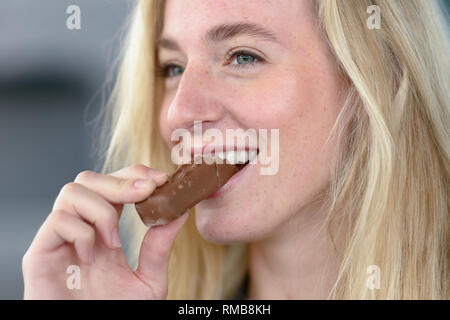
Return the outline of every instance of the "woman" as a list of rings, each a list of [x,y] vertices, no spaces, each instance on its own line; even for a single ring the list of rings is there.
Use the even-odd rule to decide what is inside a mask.
[[[368,1],[363,0],[245,1],[169,1],[141,1],[138,5],[126,45],[127,49],[105,121],[103,136],[108,142],[102,174],[86,171],[63,187],[48,218],[43,224],[23,259],[25,298],[74,298],[219,299],[241,297],[252,299],[448,299],[449,295],[449,137],[450,117],[448,39],[444,17],[435,1],[424,0]],[[126,206],[121,218],[121,231],[131,268],[127,264],[118,231],[118,221],[125,204],[132,204],[148,197],[174,167],[170,160],[171,132],[179,128],[191,130],[195,120],[203,120],[203,128],[279,129],[279,171],[273,175],[261,176],[256,163],[217,196],[202,201],[190,212],[165,225],[146,229],[140,222],[132,206]],[[79,265],[81,290],[68,290],[66,268],[70,265]]]

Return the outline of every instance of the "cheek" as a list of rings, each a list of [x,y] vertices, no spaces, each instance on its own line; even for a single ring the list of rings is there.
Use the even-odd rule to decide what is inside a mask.
[[[171,137],[170,127],[168,121],[168,109],[170,104],[170,100],[169,97],[165,96],[164,97],[161,102],[161,105],[159,115],[158,114],[159,127],[161,134],[166,144],[170,144],[170,135]]]
[[[298,82],[292,90],[292,94],[286,97],[286,113],[283,118],[283,124],[280,130],[280,150],[286,155],[284,165],[288,168],[297,168],[298,173],[313,185],[316,181],[318,189],[323,187],[324,181],[328,180],[331,166],[334,160],[334,147],[336,143],[335,138],[329,136],[343,103],[339,93],[339,87],[336,80],[336,75],[331,70],[327,72],[319,67],[304,67],[304,71],[296,75]]]
[[[316,61],[309,59],[309,64],[300,65],[280,71],[280,73],[271,77],[257,89],[260,94],[247,98],[249,103],[248,114],[253,120],[257,117],[259,126],[268,129],[276,128],[280,130],[279,151],[280,166],[277,176],[268,178],[270,185],[279,185],[279,199],[283,199],[283,203],[289,203],[293,208],[301,206],[328,184],[331,170],[335,158],[334,149],[336,142],[333,136],[327,141],[342,105],[343,101],[340,96],[340,79],[332,64],[324,58]],[[261,190],[261,199],[264,199],[266,190]]]
[[[208,208],[201,204],[196,216],[198,229],[207,240],[220,242],[237,241],[250,241],[263,238],[273,233],[283,224],[312,203],[315,196],[327,187],[330,176],[330,168],[333,162],[333,147],[336,143],[331,139],[326,145],[325,143],[336,118],[340,103],[336,97],[326,97],[315,91],[315,86],[311,86],[307,80],[299,77],[296,83],[289,81],[283,83],[282,90],[275,91],[263,90],[260,96],[247,97],[248,107],[245,112],[253,123],[258,123],[260,128],[280,128],[279,168],[278,173],[272,176],[260,176],[258,171],[246,181],[247,185],[233,195],[233,200],[223,208]],[[264,105],[260,112],[248,112],[253,109],[258,110],[258,105]]]
[[[326,128],[333,122],[339,111],[340,102],[338,98],[338,85],[335,72],[332,68],[322,66],[323,62],[317,62],[314,66],[303,65],[293,65],[289,68],[279,68],[275,71],[265,74],[261,80],[227,86],[223,94],[223,102],[229,110],[245,127],[262,128],[273,128],[293,130],[304,130],[308,132],[307,127],[319,127]]]

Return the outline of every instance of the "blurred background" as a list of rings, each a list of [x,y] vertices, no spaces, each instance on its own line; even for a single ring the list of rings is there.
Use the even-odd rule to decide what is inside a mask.
[[[108,93],[108,79],[114,78],[113,63],[118,54],[118,49],[127,18],[133,6],[133,0],[0,0],[0,177],[0,285],[0,299],[23,299],[23,284],[21,268],[21,260],[41,224],[50,212],[54,201],[61,187],[74,179],[79,171],[97,169],[93,151],[95,138],[92,125],[93,121],[99,114],[99,107],[104,103]],[[65,23],[70,15],[65,12],[70,5],[78,5],[81,10],[81,30],[69,30]],[[450,0],[443,0],[449,8]]]
[[[50,212],[58,192],[65,183],[73,181],[79,171],[96,169],[97,164],[93,155],[93,121],[99,114],[99,106],[105,103],[108,86],[107,79],[113,77],[112,65],[118,54],[118,46],[123,36],[125,24],[133,6],[134,1],[122,0],[0,0],[0,177],[0,299],[23,299],[23,284],[21,268],[21,260],[39,227]],[[73,4],[81,8],[81,30],[69,30],[65,24],[71,14],[66,13],[66,9]]]

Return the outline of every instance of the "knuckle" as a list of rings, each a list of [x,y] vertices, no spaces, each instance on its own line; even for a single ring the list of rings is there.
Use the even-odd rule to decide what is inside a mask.
[[[148,167],[142,164],[135,164],[133,165],[129,168],[133,171],[141,173],[144,173],[148,171]]]
[[[70,182],[66,184],[62,187],[60,194],[63,195],[71,194],[75,192],[79,187],[80,186],[76,183],[74,182]]]
[[[114,208],[108,206],[101,214],[99,214],[98,220],[101,224],[108,225],[113,225],[115,224],[117,219],[116,217],[116,213]]]
[[[86,226],[86,228],[84,228],[82,232],[78,237],[79,240],[80,238],[80,241],[90,244],[94,242],[95,238],[95,232],[93,228],[89,226]]]
[[[54,210],[50,215],[49,227],[55,232],[59,233],[62,230],[66,230],[73,222],[73,218],[72,220],[73,215],[71,213],[61,210]]]
[[[79,172],[74,181],[77,182],[87,181],[87,180],[91,179],[95,172],[88,170],[84,170],[86,171]]]
[[[59,224],[64,222],[65,219],[64,219],[67,213],[68,212],[66,212],[62,210],[59,209],[52,211],[50,215],[51,215],[51,219],[53,224],[55,225],[59,225]]]

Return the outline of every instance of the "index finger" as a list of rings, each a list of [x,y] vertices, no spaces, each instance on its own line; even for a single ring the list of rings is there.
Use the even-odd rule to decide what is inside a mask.
[[[117,204],[134,203],[145,199],[157,187],[156,181],[149,177],[142,179],[142,177],[137,179],[127,179],[119,178],[114,176],[97,173],[93,171],[84,171],[77,176],[74,183],[78,183],[84,186],[91,191],[99,195],[112,204]]]
[[[167,177],[166,173],[149,167],[142,164],[136,164],[131,166],[123,168],[119,170],[109,174],[110,175],[118,178],[127,179],[135,179],[144,178],[148,177],[154,179],[158,186],[166,181]]]

